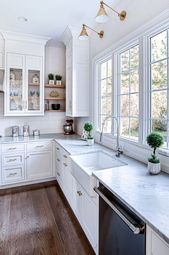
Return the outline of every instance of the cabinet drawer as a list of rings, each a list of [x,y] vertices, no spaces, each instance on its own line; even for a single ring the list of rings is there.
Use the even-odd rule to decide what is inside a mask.
[[[22,166],[19,166],[15,167],[3,167],[2,170],[2,182],[5,183],[9,183],[16,182],[20,180],[23,180],[24,178],[24,167]]]
[[[52,150],[52,143],[49,141],[45,142],[40,142],[36,143],[38,142],[28,143],[27,146],[27,150],[28,152],[37,151],[47,151]]]
[[[24,154],[13,155],[9,154],[11,155],[3,155],[2,158],[2,165],[5,166],[16,165],[23,164],[24,162]]]
[[[25,147],[25,145],[21,143],[17,143],[19,144],[3,144],[2,147],[2,153],[11,153],[17,151],[24,151]]]

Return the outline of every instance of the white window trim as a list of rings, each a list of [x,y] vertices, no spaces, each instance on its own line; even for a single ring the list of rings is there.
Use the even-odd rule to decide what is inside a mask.
[[[134,40],[134,39],[127,44],[127,46],[125,43],[124,47],[121,47],[114,52],[114,63],[115,71],[114,80],[113,85],[114,83],[113,90],[115,91],[114,104],[115,104],[114,107],[115,110],[114,115],[119,117],[120,109],[120,100],[118,100],[118,99],[120,92],[119,79],[120,61],[120,55],[124,52],[128,50],[137,45],[139,45],[139,41],[138,39]],[[120,139],[121,139],[133,142],[134,143],[141,143],[140,136],[141,138],[141,128],[142,126],[140,121],[140,117],[141,115],[139,114],[139,140],[137,141],[135,141],[131,139],[121,137]],[[139,76],[139,111],[140,113],[140,78]],[[139,70],[140,68],[140,59],[139,57]],[[140,54],[140,50],[139,48],[139,52]],[[120,125],[120,121],[119,119],[119,123]]]
[[[92,69],[94,87],[93,88],[93,96],[94,100],[93,105],[93,121],[98,127],[98,122],[97,118],[98,110],[96,106],[98,105],[98,97],[95,95],[98,95],[98,67],[100,62],[108,58],[113,57],[113,72],[117,69],[116,52],[119,52],[130,46],[135,42],[139,42],[140,56],[140,83],[142,87],[139,92],[140,94],[140,116],[143,116],[143,118],[139,117],[141,130],[139,132],[141,138],[141,142],[137,142],[128,140],[121,138],[120,140],[122,145],[124,145],[124,150],[126,154],[137,159],[139,159],[139,154],[141,153],[145,156],[140,160],[143,161],[147,160],[146,155],[149,155],[150,149],[145,143],[146,137],[149,131],[149,120],[150,102],[148,92],[146,98],[145,94],[147,89],[147,84],[150,84],[149,78],[150,70],[149,60],[150,48],[150,38],[163,30],[169,28],[169,9],[153,20],[132,33],[123,39],[114,44],[108,49],[94,57],[92,62],[93,70]],[[164,162],[164,167],[162,166],[163,169],[169,173],[169,167],[167,167],[169,159],[169,150],[161,149],[160,148],[159,153],[164,160],[162,161],[167,163],[166,165]],[[110,146],[116,148],[110,145],[114,139],[114,137],[110,135],[105,135],[105,139]],[[138,152],[137,156],[132,154],[130,150],[130,146],[134,148],[138,148]],[[96,140],[99,141],[98,137],[99,133],[96,129]],[[116,74],[117,73],[113,73],[113,77],[117,80]],[[125,144],[128,148],[128,152],[125,151]],[[117,84],[117,81],[114,81],[113,84]]]

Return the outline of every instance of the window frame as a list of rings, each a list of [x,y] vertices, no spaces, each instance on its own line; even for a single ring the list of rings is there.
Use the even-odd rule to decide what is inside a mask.
[[[122,95],[120,92],[121,89],[120,84],[121,67],[120,66],[120,57],[122,53],[131,49],[136,46],[138,46],[139,48],[139,65],[138,69],[139,75],[139,88],[138,92],[139,98],[139,112],[138,116],[139,126],[138,136],[138,140],[130,139],[124,137],[120,137],[120,139],[121,139],[136,143],[140,143],[141,142],[140,139],[141,128],[140,121],[140,106],[141,108],[140,101],[140,87],[141,89],[140,83],[140,46],[139,41],[138,39],[130,42],[119,50],[117,49],[118,50],[114,53],[115,57],[115,60],[117,64],[116,67],[116,72],[117,76],[116,77],[115,84],[116,88],[115,89],[116,93],[115,98],[116,96],[116,105],[117,103],[116,116],[117,116],[119,121],[119,125],[121,126],[120,115],[120,95]],[[127,93],[130,94],[132,93]],[[130,117],[129,115],[128,118]]]
[[[112,114],[115,116],[119,110],[117,107],[117,102],[116,98],[117,90],[117,68],[119,63],[117,63],[117,54],[121,52],[135,44],[139,44],[139,81],[140,87],[139,96],[140,100],[139,107],[139,142],[122,138],[120,137],[121,144],[125,146],[125,144],[137,147],[139,152],[146,152],[141,149],[150,149],[146,142],[146,138],[150,131],[150,125],[149,116],[151,109],[149,93],[147,93],[147,90],[150,91],[150,81],[151,77],[150,68],[150,39],[154,36],[163,31],[167,29],[169,30],[169,20],[168,16],[164,14],[143,26],[130,34],[121,40],[112,45],[110,48],[105,50],[97,55],[93,59],[93,80],[94,84],[93,95],[94,100],[93,105],[93,120],[96,125],[96,131],[95,135],[96,141],[99,137],[98,120],[98,112],[97,107],[98,97],[96,96],[99,92],[97,87],[98,85],[98,68],[99,64],[107,58],[112,57],[112,72],[113,80],[112,78],[113,90],[112,96],[113,102],[112,107],[113,105]],[[111,145],[114,138],[114,128],[112,134],[104,134],[105,138],[105,144]],[[160,154],[169,156],[169,148],[160,148],[159,150]],[[168,64],[168,83],[169,81],[169,62]],[[169,48],[169,38],[168,40],[168,50]],[[169,108],[169,102],[167,107]],[[129,153],[130,156],[133,153]],[[169,114],[169,109],[168,110],[168,116]],[[169,126],[169,120],[168,123]]]
[[[147,99],[148,106],[147,117],[147,136],[151,131],[152,133],[151,127],[152,115],[151,117],[152,111],[151,101],[152,99],[152,91],[151,70],[152,63],[151,60],[151,39],[161,33],[167,30],[168,31],[167,34],[168,35],[167,42],[168,51],[167,62],[167,104],[167,143],[167,147],[160,149],[166,151],[168,151],[169,153],[169,133],[168,135],[169,129],[169,23],[168,21],[165,25],[152,29],[152,31],[148,33],[146,37],[147,49],[147,65],[148,75],[147,73],[148,81],[147,88],[148,92]],[[160,89],[156,91],[163,91],[161,90]],[[158,62],[162,61],[160,60],[161,61],[156,61]]]

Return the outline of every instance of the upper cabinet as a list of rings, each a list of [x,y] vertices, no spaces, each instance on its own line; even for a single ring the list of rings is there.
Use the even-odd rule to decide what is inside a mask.
[[[65,31],[62,38],[63,41],[66,46],[66,115],[70,117],[82,117],[89,116],[89,41],[79,41],[78,36],[79,31],[73,28],[68,27]]]
[[[25,116],[44,115],[44,50],[47,39],[30,38],[19,37],[15,35],[5,34],[5,75],[4,90],[5,94],[4,103],[5,116]]]
[[[0,34],[0,91],[3,91],[4,75],[4,39],[1,33]]]

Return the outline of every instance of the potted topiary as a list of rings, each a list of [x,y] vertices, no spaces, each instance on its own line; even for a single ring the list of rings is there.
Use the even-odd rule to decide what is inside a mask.
[[[62,76],[60,75],[55,75],[56,83],[56,85],[62,85]]]
[[[94,143],[94,139],[91,134],[92,129],[93,131],[93,127],[92,123],[87,122],[86,124],[85,122],[84,129],[87,133],[88,134],[87,137],[87,144],[89,145],[93,145]]]
[[[50,85],[54,85],[54,76],[51,72],[49,75],[48,73],[48,82]]]
[[[164,141],[163,137],[160,133],[156,132],[153,132],[147,136],[147,142],[150,147],[153,148],[153,152],[151,156],[148,160],[148,167],[149,173],[155,175],[155,174],[159,174],[161,170],[160,165],[160,161],[158,157],[156,156],[156,152],[157,148],[158,148],[163,145]]]

